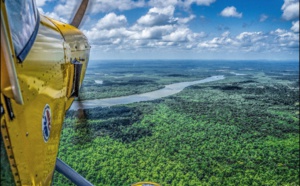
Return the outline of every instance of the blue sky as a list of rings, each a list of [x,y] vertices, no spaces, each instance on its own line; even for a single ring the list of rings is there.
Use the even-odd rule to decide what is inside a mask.
[[[92,48],[90,58],[95,59],[197,59],[252,60],[256,59],[271,60],[299,60],[299,0],[91,0],[83,23],[80,28],[88,38]],[[41,14],[69,23],[80,2],[79,0],[36,0]]]

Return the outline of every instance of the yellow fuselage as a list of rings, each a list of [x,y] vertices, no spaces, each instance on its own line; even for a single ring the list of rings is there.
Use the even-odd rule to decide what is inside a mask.
[[[23,104],[17,103],[9,90],[11,85],[10,80],[7,74],[10,69],[6,69],[6,62],[1,45],[1,68],[1,87],[1,103],[5,112],[1,117],[1,133],[14,179],[17,185],[50,185],[55,167],[61,131],[65,113],[70,106],[74,98],[72,94],[74,87],[75,70],[74,60],[83,65],[79,80],[79,87],[83,80],[89,58],[89,53],[90,47],[85,36],[76,28],[70,25],[55,21],[44,16],[40,15],[40,22],[37,36],[32,47],[25,60],[21,63],[14,61],[14,65],[21,94],[23,100]],[[48,125],[45,137],[44,124]],[[10,100],[11,106],[10,110],[7,101]],[[9,115],[12,110],[14,118]]]

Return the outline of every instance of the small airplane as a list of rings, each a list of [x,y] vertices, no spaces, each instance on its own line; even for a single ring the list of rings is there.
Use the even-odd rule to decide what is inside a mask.
[[[86,36],[78,29],[87,8],[89,1],[83,0],[70,24],[63,23],[40,14],[34,0],[2,0],[1,5],[1,103],[1,153],[1,172],[6,170],[4,178],[1,176],[1,185],[51,185],[53,176],[55,170],[63,174],[77,185],[93,185],[59,159],[57,157],[61,132],[65,114],[74,100],[79,94],[79,90],[83,81],[89,60],[90,46]],[[133,186],[158,186],[158,184],[151,182],[137,182]]]

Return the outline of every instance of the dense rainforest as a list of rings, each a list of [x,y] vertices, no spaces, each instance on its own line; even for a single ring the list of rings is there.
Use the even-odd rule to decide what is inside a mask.
[[[196,80],[215,75],[225,75],[224,80],[190,86],[179,93],[168,97],[146,102],[135,103],[110,107],[100,107],[67,112],[62,132],[59,152],[58,156],[92,183],[96,185],[120,186],[142,181],[151,181],[166,185],[182,186],[217,185],[299,185],[299,73],[298,69],[299,63],[281,62],[227,62],[221,61],[213,62],[183,61],[131,62],[113,62],[93,63],[88,71],[82,90],[80,99],[92,99],[141,93],[158,89],[167,84],[178,82]],[[52,185],[73,185],[65,178],[56,172]]]

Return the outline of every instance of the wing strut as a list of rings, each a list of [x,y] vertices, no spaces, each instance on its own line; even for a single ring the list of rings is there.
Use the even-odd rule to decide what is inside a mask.
[[[73,19],[71,23],[72,26],[73,24],[73,26],[78,28],[82,20],[82,18],[83,18],[88,5],[89,0],[82,0],[82,1]]]
[[[70,167],[61,160],[58,158],[57,157],[56,162],[55,170],[62,174],[76,185],[79,186],[93,186],[93,184],[92,184],[83,177]]]

